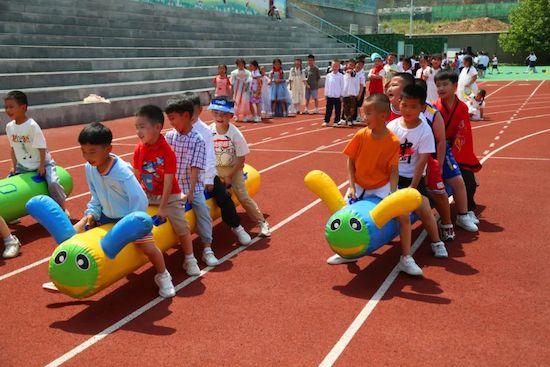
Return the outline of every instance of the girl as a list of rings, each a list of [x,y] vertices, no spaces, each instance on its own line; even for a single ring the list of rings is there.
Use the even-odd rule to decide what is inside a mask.
[[[292,104],[292,110],[299,114],[303,113],[301,110],[303,105],[305,105],[305,95],[306,83],[307,79],[304,71],[302,68],[302,61],[299,57],[294,60],[294,67],[292,67],[290,71],[289,82],[289,87],[291,92]]]
[[[271,106],[271,96],[269,82],[269,78],[267,75],[265,67],[262,66],[260,70],[262,77],[261,95],[262,103],[262,110],[261,112],[263,117],[272,117]]]
[[[422,56],[420,60],[420,66],[421,66],[419,70],[417,70],[416,77],[417,79],[421,79],[425,81],[427,86],[427,102],[432,103],[438,100],[437,88],[434,81],[435,73],[431,66],[429,64],[429,60],[427,56]]]
[[[280,103],[282,112],[284,117],[288,117],[287,108],[287,84],[284,78],[284,72],[282,68],[282,64],[281,60],[277,58],[273,62],[273,69],[270,73],[271,96],[272,106],[272,113],[276,113],[278,103]]]
[[[215,87],[215,97],[229,97],[230,93],[231,85],[230,80],[227,76],[227,66],[224,64],[220,64],[218,67],[218,75],[214,78],[213,83]]]
[[[241,117],[244,122],[248,122],[250,118],[250,85],[252,80],[250,71],[246,70],[246,63],[244,59],[240,58],[235,61],[236,63],[237,69],[232,71],[230,81],[234,103],[235,103],[235,112],[234,117],[237,122]]]
[[[253,60],[250,64],[250,70],[252,79],[251,84],[251,93],[250,104],[253,115],[253,121],[257,123],[261,122],[261,106],[262,98],[261,100],[262,92],[262,77],[259,70],[259,66],[257,61]]]
[[[471,56],[468,55],[464,57],[463,62],[464,67],[460,73],[458,82],[457,95],[460,100],[466,103],[469,95],[473,93],[477,94],[477,85],[476,83],[478,74],[477,71],[473,65],[473,60]]]
[[[408,73],[412,75],[414,75],[412,69],[412,62],[410,58],[404,58],[402,62],[402,66],[403,70],[404,73]]]
[[[484,112],[485,104],[484,99],[486,95],[486,91],[484,89],[480,89],[477,94],[469,96],[467,103],[469,111],[470,119],[472,121],[478,121],[483,120],[484,116]]]

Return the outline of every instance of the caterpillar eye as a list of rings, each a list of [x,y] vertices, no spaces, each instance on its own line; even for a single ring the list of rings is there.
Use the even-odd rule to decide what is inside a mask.
[[[61,251],[55,256],[54,260],[55,264],[60,265],[64,263],[67,257],[67,253],[65,251]]]
[[[360,221],[359,220],[355,218],[351,218],[349,224],[350,222],[350,226],[353,230],[358,232],[362,230],[362,225]]]
[[[78,254],[76,258],[76,263],[78,267],[82,270],[88,270],[90,265],[90,262],[87,256],[83,254]]]
[[[332,231],[335,231],[339,229],[341,225],[341,220],[337,218],[338,219],[335,219],[331,222],[330,227]]]

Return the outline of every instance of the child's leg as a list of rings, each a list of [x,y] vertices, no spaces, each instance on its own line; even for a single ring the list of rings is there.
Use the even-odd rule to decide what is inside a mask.
[[[254,200],[250,197],[247,191],[242,170],[239,170],[233,175],[232,180],[232,189],[241,204],[245,210],[248,216],[256,223],[265,222],[265,219],[258,206]],[[223,171],[219,173],[223,173]]]
[[[398,220],[400,224],[400,239],[402,252],[402,256],[406,256],[410,254],[411,242],[411,225],[410,218],[408,215],[398,216]]]
[[[309,110],[311,95],[311,91],[310,89],[306,89],[305,96],[305,107],[306,111],[310,111]]]
[[[162,253],[154,243],[151,238],[150,241],[142,243],[136,243],[142,252],[147,256],[149,260],[153,265],[158,273],[165,273],[166,269],[164,258]]]
[[[465,187],[465,192],[467,200],[467,211],[472,211],[476,209],[476,204],[474,199],[475,193],[477,189],[477,184],[475,180],[475,175],[473,172],[466,170],[462,170],[462,176]]]
[[[240,227],[240,218],[237,213],[235,205],[233,201],[224,184],[223,184],[218,176],[215,176],[214,181],[214,185],[213,192],[214,198],[217,204],[221,210],[222,220],[232,228]]]
[[[0,218],[0,236],[4,239],[10,236],[11,236],[11,232],[5,221],[1,216]]]
[[[87,219],[85,218],[87,217],[83,217],[83,218],[73,225],[74,230],[75,228],[76,233],[81,233],[85,231],[85,227]]]
[[[330,121],[331,116],[333,112],[333,109],[335,105],[334,101],[336,100],[327,96],[327,103],[326,108],[324,121],[327,125]]]
[[[453,196],[458,214],[462,215],[467,213],[467,200],[466,189],[463,177],[459,175],[446,180],[446,183],[450,185],[453,191]]]
[[[192,204],[193,208],[196,218],[196,230],[200,237],[202,241],[204,248],[210,248],[212,243],[212,222],[210,214],[210,208],[207,206],[205,197],[202,192],[200,193],[195,193]]]
[[[430,195],[434,203],[435,207],[441,218],[441,223],[447,225],[452,223],[451,216],[451,212],[447,193],[438,193],[432,192]]]
[[[56,171],[56,166],[54,161],[46,162],[45,169],[46,173],[45,174],[45,178],[47,182],[50,195],[60,206],[61,208],[65,210],[65,206],[66,196],[64,189],[59,182],[59,178]]]
[[[336,98],[335,100],[334,98],[334,105],[336,113],[335,114],[335,119],[334,123],[336,124],[338,122],[337,120],[341,117],[341,113],[342,105],[340,98]]]
[[[436,222],[432,211],[427,198],[423,194],[422,199],[422,203],[420,207],[414,212],[419,216],[422,223],[429,236],[432,243],[440,242],[440,238]]]

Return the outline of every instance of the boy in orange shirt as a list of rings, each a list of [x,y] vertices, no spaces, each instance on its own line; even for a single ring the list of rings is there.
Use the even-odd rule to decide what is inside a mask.
[[[390,102],[387,96],[380,94],[373,94],[366,99],[364,106],[367,127],[359,130],[345,148],[344,152],[348,157],[348,169],[350,185],[348,197],[353,200],[361,200],[369,196],[376,196],[382,199],[396,191],[399,177],[398,168],[400,141],[393,133],[386,128],[386,123],[390,116]],[[415,262],[410,254],[411,240],[411,223],[408,215],[398,216],[400,224],[400,234],[402,254],[399,264],[399,269],[411,275],[422,275],[422,271]],[[356,261],[356,259],[345,259],[335,254],[326,261],[333,265]]]

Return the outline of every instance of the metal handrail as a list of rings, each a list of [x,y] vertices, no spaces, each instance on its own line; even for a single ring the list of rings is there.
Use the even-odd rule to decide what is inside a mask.
[[[287,9],[291,7],[291,14],[294,18],[311,27],[344,44],[355,49],[360,53],[371,54],[374,52],[381,54],[384,58],[389,52],[356,36],[308,11],[294,4],[287,2]]]

